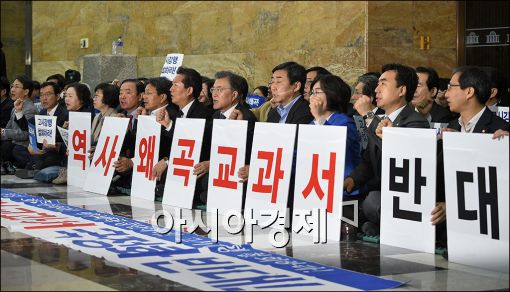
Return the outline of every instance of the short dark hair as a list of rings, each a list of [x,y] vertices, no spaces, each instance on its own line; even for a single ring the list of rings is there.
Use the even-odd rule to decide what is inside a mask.
[[[65,82],[67,83],[80,82],[81,80],[81,75],[79,71],[71,69],[69,69],[65,71]]]
[[[311,89],[318,82],[320,82],[321,88],[324,92],[326,96],[327,104],[327,110],[332,111],[343,113],[347,113],[348,105],[351,95],[351,89],[349,85],[342,79],[338,76],[329,74],[330,75],[322,75],[317,77],[311,84]]]
[[[378,84],[378,79],[379,78],[374,75],[370,75],[364,74],[360,76],[359,76],[357,80],[357,83],[362,83],[363,85],[363,94],[368,96],[372,98],[374,98],[374,103],[375,101],[375,94],[376,96],[375,90]]]
[[[90,90],[88,86],[82,83],[75,82],[67,85],[67,88],[73,88],[76,92],[78,98],[82,103],[83,104],[82,108],[86,108],[90,109],[91,107],[91,94]]]
[[[209,78],[204,82],[201,83],[205,83],[208,89],[207,91],[208,99],[212,102],[213,97],[212,96],[212,92],[210,90],[214,85],[215,79],[209,79]]]
[[[36,81],[37,80],[32,80],[34,90],[39,90],[41,89],[41,85],[40,82]]]
[[[438,74],[436,70],[430,67],[417,67],[416,70],[417,73],[424,73],[428,75],[427,80],[427,88],[430,90],[434,88],[436,88],[436,94],[432,97],[435,99],[439,90],[439,78]]]
[[[480,104],[484,105],[490,97],[490,93],[491,89],[490,81],[487,75],[480,67],[474,66],[463,66],[455,69],[453,74],[460,73],[459,78],[460,89],[465,89],[468,87],[473,87],[476,97]]]
[[[508,93],[507,88],[508,88],[507,83],[507,81],[505,77],[502,73],[501,71],[494,67],[488,66],[484,66],[480,68],[487,74],[487,75],[489,79],[491,88],[496,88],[497,90],[496,99],[500,100],[504,96]]]
[[[253,91],[253,92],[258,89],[262,92],[264,97],[267,97],[268,95],[268,87],[266,86],[260,86],[256,87]]]
[[[220,71],[215,74],[215,79],[218,79],[227,78],[231,87],[233,91],[237,91],[238,93],[238,100],[242,100],[247,97],[248,90],[248,86],[247,82],[245,78],[232,72],[228,71]]]
[[[61,89],[58,84],[55,83],[51,81],[44,81],[40,86],[40,88],[45,88],[43,87],[51,86],[53,89],[55,95],[58,95],[61,91]]]
[[[125,83],[134,83],[136,88],[137,94],[137,95],[143,93],[145,89],[145,84],[144,82],[140,80],[140,78],[138,79],[126,79],[121,82],[121,86]]]
[[[57,81],[58,86],[63,89],[65,85],[65,77],[61,74],[55,74],[47,77],[46,81],[53,79],[56,79]]]
[[[200,93],[202,89],[202,82],[201,75],[195,70],[191,68],[181,67],[179,67],[176,73],[184,76],[183,83],[185,88],[189,88],[191,86],[193,89],[193,96],[196,100],[200,95]]]
[[[10,83],[6,76],[0,76],[0,90],[6,89],[7,91],[7,96],[9,96],[10,90]]]
[[[102,90],[103,94],[102,103],[112,108],[116,108],[119,104],[119,88],[116,86],[112,84],[108,83],[100,83],[95,87],[94,91],[101,90]]]
[[[382,74],[376,71],[370,71],[372,72],[368,72],[361,75],[362,76],[374,76],[378,79],[381,75]]]
[[[172,81],[165,77],[154,77],[156,78],[151,78],[147,80],[146,85],[151,85],[155,87],[158,95],[165,94],[166,94],[167,98],[167,102],[170,103],[171,101],[171,96],[170,89],[172,86]]]
[[[443,91],[447,90],[449,81],[451,80],[447,78],[439,78],[438,83],[438,87],[439,85],[438,89],[442,91]]]
[[[306,69],[301,65],[295,62],[291,61],[290,62],[286,62],[278,65],[272,69],[272,73],[273,73],[278,70],[285,70],[287,73],[290,84],[293,84],[297,82],[300,82],[301,86],[300,87],[300,94],[303,95],[306,81]]]
[[[33,91],[33,83],[31,79],[24,75],[20,75],[16,76],[15,80],[18,80],[23,85],[23,89],[27,89],[29,90],[28,95],[30,97]]]
[[[402,86],[406,86],[406,94],[405,99],[408,103],[412,100],[418,83],[418,77],[416,73],[415,69],[405,65],[394,63],[390,63],[392,64],[387,64],[383,65],[382,70],[383,73],[387,71],[396,71],[396,77],[397,87]]]
[[[315,66],[305,70],[306,74],[310,72],[317,72],[317,75],[331,75],[332,73],[326,69],[322,67],[318,66]]]

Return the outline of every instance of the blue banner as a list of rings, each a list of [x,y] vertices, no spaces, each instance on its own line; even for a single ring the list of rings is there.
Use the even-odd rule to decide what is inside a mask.
[[[384,279],[376,276],[369,275],[298,259],[255,249],[248,245],[237,245],[221,241],[214,243],[210,238],[183,232],[181,235],[183,247],[179,249],[148,249],[143,253],[131,251],[120,252],[119,257],[161,256],[165,257],[165,261],[147,263],[146,266],[156,267],[161,271],[169,273],[175,272],[167,267],[171,265],[171,254],[190,254],[190,258],[195,254],[200,253],[200,249],[205,247],[214,254],[225,256],[294,273],[309,277],[314,277],[325,281],[363,290],[374,290],[395,288],[404,284],[397,281]],[[43,198],[18,193],[5,189],[0,189],[2,199],[8,199],[12,201],[39,208],[104,224],[110,226],[132,231],[142,235],[150,236],[162,242],[176,242],[176,232],[172,231],[163,235],[155,231],[152,225],[127,218],[80,208],[61,203],[56,200],[47,200]],[[108,250],[115,250],[111,243],[107,243],[110,236],[119,236],[122,231],[109,230],[102,227],[97,233],[79,229],[72,232],[64,230],[58,232],[67,237],[80,237],[77,232],[93,234],[99,238],[103,238],[102,245]],[[222,289],[231,289],[235,285],[220,281],[212,286]],[[258,279],[266,284],[271,281],[275,283],[281,280],[276,279],[268,280],[269,275]],[[264,286],[264,288],[283,288],[282,284],[274,284],[274,286]],[[284,287],[300,286],[288,284]],[[270,277],[278,277],[276,274]]]

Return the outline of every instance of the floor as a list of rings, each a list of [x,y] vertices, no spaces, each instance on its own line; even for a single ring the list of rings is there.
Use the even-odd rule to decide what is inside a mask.
[[[392,290],[500,290],[509,291],[509,275],[449,262],[439,254],[429,254],[357,240],[315,245],[309,240],[292,237],[291,243],[283,248],[276,248],[268,243],[266,231],[257,229],[254,234],[253,248],[311,262],[404,282],[405,284]],[[198,290],[191,285],[187,285],[128,267],[60,245],[18,232],[12,232],[2,226],[1,231],[1,290],[69,290]],[[159,202],[132,201],[130,197],[121,195],[105,197],[97,194],[85,192],[76,187],[58,186],[42,183],[32,180],[24,180],[11,176],[1,176],[2,188],[47,199],[52,200],[89,210],[94,210],[145,222],[149,221],[154,211],[165,209]],[[237,244],[245,244],[246,238],[243,233],[235,235],[227,234],[219,228],[219,240]]]

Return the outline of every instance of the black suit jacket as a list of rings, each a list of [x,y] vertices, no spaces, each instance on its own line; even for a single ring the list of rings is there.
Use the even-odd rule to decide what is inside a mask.
[[[253,138],[255,122],[257,122],[257,120],[255,116],[252,111],[248,108],[248,106],[243,103],[239,102],[236,107],[241,112],[243,116],[243,120],[244,120],[248,121],[247,132],[246,150],[245,163],[249,164],[251,153]],[[220,114],[222,113],[218,110],[213,113],[212,118],[215,119],[220,119]],[[212,139],[212,134],[211,137]]]
[[[363,161],[353,170],[349,176],[354,180],[356,187],[360,187],[371,180],[371,184],[368,187],[368,191],[376,190],[380,190],[381,186],[381,174],[382,152],[382,140],[374,133],[381,119],[377,116],[375,116],[367,130],[368,134],[368,145],[366,150],[363,155]],[[394,121],[393,124],[394,127],[419,128],[430,128],[429,122],[409,105],[406,105]]]
[[[57,126],[63,127],[62,126],[66,120],[67,122],[69,118],[69,114],[65,106],[58,104],[54,114],[57,118]],[[28,131],[28,122],[29,122],[35,125],[35,117],[30,118],[27,122],[27,120],[25,116],[24,116],[20,119],[15,119],[15,121],[22,130],[27,131]],[[63,142],[62,138],[58,130],[57,131],[56,142]],[[48,115],[48,113],[46,109],[42,109],[39,113],[39,115]]]
[[[473,133],[488,133],[493,134],[496,130],[500,129],[508,131],[509,129],[509,124],[504,120],[491,111],[486,106],[482,115],[473,129]],[[437,171],[437,175],[436,200],[441,202],[445,202],[445,197],[444,170],[444,166],[443,141],[439,139],[438,144]],[[458,131],[462,130],[457,118],[449,123],[448,128],[454,129]]]
[[[292,107],[289,112],[285,124],[309,124],[313,119],[309,106],[309,102],[305,100],[302,96],[299,96],[298,99]],[[279,123],[280,119],[280,116],[276,108],[272,108],[269,112],[267,122]]]
[[[212,125],[211,121],[212,117],[212,111],[210,107],[203,105],[196,98],[187,113],[185,118],[200,118],[206,120],[203,140],[201,152],[200,161],[205,161],[209,160],[210,154],[210,145],[212,130]],[[163,157],[168,157],[171,150],[173,137],[174,133],[176,120],[179,115],[179,109],[175,104],[171,103],[167,109],[169,113],[172,120],[172,126],[170,130],[162,129],[161,140],[163,144],[160,144],[160,159]],[[176,112],[173,114],[169,111]]]
[[[14,102],[13,101],[10,97],[6,97],[6,99],[0,103],[0,128],[5,128],[7,124],[10,119],[11,112],[14,106]]]
[[[500,129],[508,131],[509,129],[509,124],[504,120],[488,109],[490,108],[485,107],[484,111],[481,116],[474,128],[472,133],[493,133],[497,130]],[[448,128],[452,128],[460,132],[461,128],[457,118],[449,123]]]
[[[432,102],[432,107],[430,111],[431,121],[431,122],[440,123],[448,123],[454,119],[455,119],[455,115],[446,108],[443,107],[439,105],[435,102]]]

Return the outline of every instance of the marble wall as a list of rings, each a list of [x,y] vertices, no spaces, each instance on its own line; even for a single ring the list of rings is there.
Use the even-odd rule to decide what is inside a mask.
[[[25,74],[25,1],[1,1],[1,40],[3,45],[2,49],[6,58],[6,70],[8,79],[12,82],[17,75]]]
[[[273,66],[293,59],[307,67],[321,65],[353,84],[357,76],[369,70],[379,70],[382,63],[393,61],[415,65],[430,65],[440,68],[441,73],[455,64],[456,27],[455,22],[455,2],[408,2],[346,1],[330,2],[221,1],[217,2],[200,1],[161,2],[157,1],[75,1],[71,2],[33,1],[33,78],[42,81],[46,76],[72,68],[82,71],[84,54],[111,54],[111,42],[121,33],[125,42],[124,53],[137,56],[138,75],[147,77],[158,76],[167,53],[185,53],[184,66],[192,67],[210,78],[217,70],[231,70],[248,78],[250,88],[268,83]],[[432,39],[432,49],[428,51],[417,50],[415,39],[418,31],[430,32]],[[89,49],[79,49],[80,38],[89,38]]]
[[[368,7],[368,71],[380,71],[382,64],[393,62],[403,63],[414,67],[421,66],[429,66],[434,68],[438,71],[439,77],[451,78],[452,69],[457,65],[457,44],[456,1],[370,1]],[[420,35],[430,36],[431,44],[428,50],[420,49]]]

